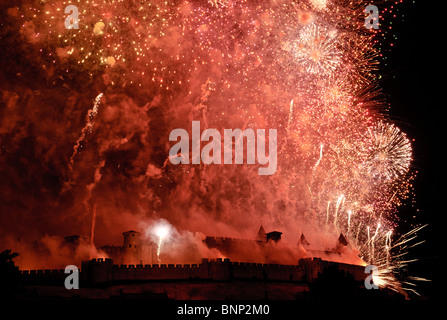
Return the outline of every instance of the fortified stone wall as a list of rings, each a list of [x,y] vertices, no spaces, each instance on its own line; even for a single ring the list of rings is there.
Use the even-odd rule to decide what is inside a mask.
[[[365,279],[364,267],[327,261],[317,258],[299,259],[298,265],[288,265],[232,262],[228,259],[203,260],[201,264],[193,264],[177,265],[172,264],[148,265],[115,265],[111,259],[95,259],[87,261],[83,261],[80,272],[81,282],[85,285],[96,285],[116,282],[157,281],[171,281],[200,280],[209,281],[254,280],[259,281],[302,282],[309,283],[316,279],[323,270],[331,265],[336,265],[339,269],[352,274],[355,280],[361,281]],[[44,285],[62,284],[66,276],[63,269],[54,270],[22,270],[22,280],[26,283],[38,283]]]

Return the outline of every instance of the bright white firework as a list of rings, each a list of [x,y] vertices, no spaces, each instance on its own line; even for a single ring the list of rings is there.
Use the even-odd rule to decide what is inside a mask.
[[[164,240],[168,237],[170,233],[170,229],[168,225],[169,224],[161,223],[159,224],[158,224],[153,228],[153,232],[156,237],[158,237],[157,256],[157,257],[160,263],[161,260],[160,259],[161,247],[163,243]]]
[[[419,245],[425,241],[414,242],[417,238],[417,233],[428,225],[424,225],[415,228],[408,232],[402,235],[393,244],[391,238],[392,232],[391,230],[383,234],[376,242],[383,242],[385,245],[385,251],[378,251],[373,258],[373,264],[377,266],[378,269],[373,274],[373,283],[380,287],[385,287],[407,296],[407,292],[412,292],[417,295],[420,295],[415,289],[416,284],[413,281],[423,282],[431,280],[419,277],[410,277],[405,281],[399,281],[401,271],[408,267],[409,263],[416,261],[418,259],[405,259],[409,249]],[[391,250],[399,252],[394,254],[390,254]]]
[[[392,124],[387,123],[380,121],[377,125],[369,130],[370,138],[370,145],[367,151],[368,174],[374,177],[384,178],[386,180],[393,180],[398,178],[408,172],[412,158],[412,150],[410,141],[400,129]]]
[[[313,7],[318,10],[322,10],[326,8],[327,2],[327,0],[312,0],[310,1]]]
[[[341,52],[337,44],[337,33],[336,29],[330,29],[316,23],[312,23],[302,29],[299,34],[298,39],[294,41],[292,51],[295,56],[296,61],[303,67],[306,72],[323,76],[331,75],[339,64],[341,60]]]

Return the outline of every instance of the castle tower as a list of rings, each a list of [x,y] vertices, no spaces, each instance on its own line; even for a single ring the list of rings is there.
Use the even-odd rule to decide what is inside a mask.
[[[123,264],[136,264],[140,263],[141,249],[141,241],[140,237],[141,235],[139,232],[132,230],[123,233],[124,240],[123,243]]]
[[[70,254],[71,255],[75,256],[77,251],[81,244],[88,243],[88,238],[84,236],[75,235],[72,235],[64,237],[64,246],[69,250]],[[91,258],[87,256],[86,256],[86,258]]]
[[[267,242],[267,235],[262,225],[261,225],[256,237],[256,241],[263,242]]]
[[[267,238],[267,241],[272,241],[277,242],[281,240],[281,238],[282,232],[277,231],[273,231],[266,234]]]
[[[348,246],[348,242],[344,235],[341,232],[340,235],[338,239],[336,244],[335,251],[336,252],[340,253],[341,252]]]
[[[337,246],[347,246],[348,244],[348,242],[342,233],[340,233],[340,235],[337,241]]]
[[[305,247],[310,245],[310,244],[305,237],[303,233],[302,233],[298,242],[298,245],[306,246]]]

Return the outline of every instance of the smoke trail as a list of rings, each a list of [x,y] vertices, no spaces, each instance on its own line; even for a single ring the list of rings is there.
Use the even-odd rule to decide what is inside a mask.
[[[94,234],[96,219],[96,204],[97,203],[93,204],[92,215],[92,222],[91,229],[90,244],[93,249],[95,247],[94,242]],[[89,257],[92,258],[94,257]]]
[[[105,164],[105,160],[102,160],[98,166],[96,167],[94,175],[94,182],[91,184],[87,185],[87,194],[86,198],[84,202],[87,210],[88,212],[89,206],[90,208],[89,204],[92,198],[93,192],[96,186],[99,182],[102,176],[100,172],[101,168],[103,168]],[[92,213],[91,234],[90,238],[92,249],[94,246],[94,236],[96,221],[96,214],[97,204],[93,203],[92,209]]]

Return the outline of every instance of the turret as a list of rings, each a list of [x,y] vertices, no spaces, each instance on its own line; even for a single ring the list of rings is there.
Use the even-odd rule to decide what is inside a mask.
[[[348,242],[342,233],[340,233],[340,235],[337,241],[337,246],[347,246],[348,244]]]
[[[267,242],[267,235],[262,225],[261,225],[256,237],[256,241],[263,242]]]
[[[339,253],[341,253],[344,249],[344,248],[348,246],[348,242],[344,235],[341,232],[340,235],[337,241],[335,251]]]
[[[301,246],[306,247],[310,245],[310,244],[305,237],[303,233],[302,233],[299,240],[298,241],[298,245],[303,245]]]
[[[138,232],[133,230],[129,230],[131,231],[123,232],[124,241],[123,239],[123,251],[124,255],[123,259],[125,264],[136,264],[140,262],[141,248],[141,241],[140,236],[142,235]]]
[[[270,232],[266,234],[267,238],[267,241],[272,241],[277,242],[282,239],[281,238],[282,232],[275,231],[271,231],[273,232]]]

